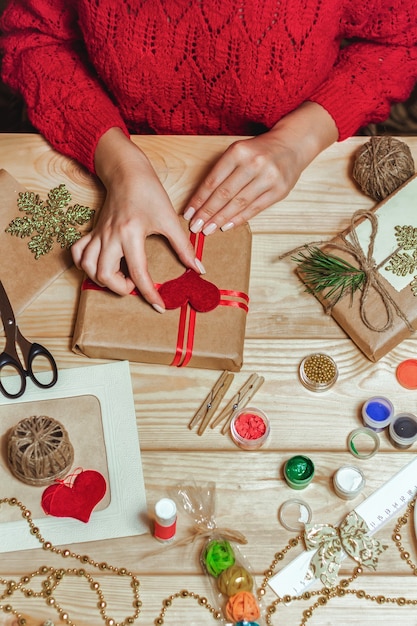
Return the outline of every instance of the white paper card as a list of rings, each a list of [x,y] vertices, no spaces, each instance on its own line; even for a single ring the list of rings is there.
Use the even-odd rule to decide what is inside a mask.
[[[417,177],[414,178],[401,189],[388,198],[375,214],[378,220],[378,232],[375,240],[373,257],[377,265],[381,265],[379,272],[393,287],[396,291],[400,291],[409,285],[415,275],[398,276],[384,268],[389,264],[388,259],[399,249],[397,240],[395,236],[395,226],[412,226],[417,228]],[[368,249],[371,230],[371,224],[369,220],[365,220],[355,228],[360,244],[366,255]]]
[[[94,510],[87,524],[76,519],[47,516],[34,520],[44,538],[56,545],[61,545],[142,534],[148,531],[146,499],[129,365],[127,361],[119,361],[115,363],[60,370],[57,384],[49,389],[39,389],[28,379],[26,391],[19,402],[31,402],[52,399],[72,398],[89,394],[95,396],[100,403],[102,424],[107,461],[110,498],[106,507],[101,510]],[[0,553],[41,547],[39,541],[30,534],[27,522],[21,520],[2,522],[2,512],[7,503],[0,506]],[[0,498],[19,497],[19,493],[9,493],[7,478],[3,478],[0,487]],[[0,406],[16,401],[0,396]],[[73,447],[77,447],[77,441],[72,441]]]

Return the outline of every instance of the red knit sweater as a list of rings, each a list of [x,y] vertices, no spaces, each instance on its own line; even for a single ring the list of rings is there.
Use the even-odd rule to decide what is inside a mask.
[[[92,170],[94,151],[99,137],[112,126],[120,127],[127,133],[251,135],[270,128],[284,115],[308,100],[320,103],[334,117],[342,140],[370,121],[381,121],[389,115],[389,103],[406,99],[417,79],[417,0],[11,0],[2,18],[3,79],[25,96],[31,121],[57,150],[75,158]],[[342,39],[353,43],[340,49]]]

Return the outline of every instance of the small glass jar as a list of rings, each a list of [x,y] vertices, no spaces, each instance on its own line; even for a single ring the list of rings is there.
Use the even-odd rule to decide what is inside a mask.
[[[389,433],[391,441],[395,447],[402,449],[408,449],[417,439],[417,417],[410,413],[403,413],[396,415],[390,424],[389,429]]]
[[[394,407],[390,400],[384,397],[380,396],[378,397],[372,397],[365,402],[362,408],[362,415],[364,424],[376,432],[382,432],[390,423],[394,414]]]
[[[237,411],[231,420],[230,429],[231,436],[236,445],[245,450],[256,450],[263,446],[269,437],[270,433],[270,423],[266,414],[262,411],[253,407],[246,407]]]
[[[310,524],[312,517],[312,511],[307,502],[299,499],[292,498],[283,502],[283,503],[279,509],[278,516],[280,522],[288,531],[299,532],[304,530],[306,524]]]
[[[380,445],[380,436],[373,430],[367,426],[365,427],[361,427],[354,430],[349,434],[348,441],[348,449],[356,458],[363,459],[368,459],[373,457],[378,452]]]
[[[359,495],[365,485],[365,478],[361,470],[354,466],[343,466],[333,475],[333,483],[336,494],[341,498],[345,500],[349,500],[353,499]]]
[[[338,370],[335,361],[328,355],[321,353],[314,353],[304,358],[300,364],[299,369],[299,376],[302,383],[309,390],[317,392],[323,392],[331,388],[338,378]]]
[[[315,470],[313,462],[309,457],[302,455],[296,455],[287,460],[284,466],[284,476],[287,483],[290,487],[296,490],[300,490],[306,488],[311,482],[314,476]]]

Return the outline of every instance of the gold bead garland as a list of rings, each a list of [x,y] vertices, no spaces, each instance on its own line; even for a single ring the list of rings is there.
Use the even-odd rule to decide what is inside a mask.
[[[171,595],[167,598],[163,600],[162,607],[161,611],[159,615],[154,621],[155,626],[162,626],[164,623],[165,614],[169,607],[171,607],[173,601],[178,598],[192,598],[196,600],[200,606],[208,610],[212,615],[215,620],[221,620],[222,616],[221,612],[212,607],[209,603],[207,598],[196,593],[184,589],[181,591]]]
[[[10,597],[19,590],[27,598],[34,597],[43,598],[47,606],[55,609],[60,620],[70,626],[77,626],[53,594],[66,575],[86,579],[90,589],[97,594],[97,607],[105,626],[132,626],[139,617],[142,605],[139,595],[140,582],[135,574],[122,567],[116,567],[104,562],[98,562],[87,555],[76,554],[67,548],[57,548],[44,539],[32,520],[31,513],[17,498],[2,498],[0,503],[19,507],[30,528],[30,532],[39,540],[44,550],[58,554],[65,558],[77,559],[84,567],[70,568],[59,568],[43,565],[33,572],[22,576],[18,581],[0,578],[0,582],[5,588],[0,597],[0,611],[15,616],[18,626],[26,626],[28,620],[10,604]],[[303,611],[300,626],[305,626],[315,610],[326,605],[330,600],[350,594],[358,599],[372,601],[379,605],[394,604],[399,607],[408,606],[417,606],[417,599],[368,594],[364,589],[354,589],[349,587],[363,572],[362,566],[356,566],[351,576],[340,580],[339,584],[332,588],[324,587],[318,590],[308,591],[299,596],[286,595],[276,599],[267,607],[265,620],[267,626],[272,626],[272,617],[277,611],[279,605],[301,600],[314,602]],[[119,623],[106,613],[107,603],[98,581],[84,568],[87,564],[101,571],[108,571],[116,575],[130,577],[133,597],[132,606],[134,612]],[[208,602],[207,598],[194,592],[184,589],[163,599],[161,611],[154,621],[154,626],[163,626],[167,612],[177,598],[191,598],[204,608],[218,621],[222,619],[222,614]],[[392,535],[392,539],[400,554],[401,559],[411,568],[413,575],[417,577],[417,566],[410,557],[410,553],[403,547],[401,531],[408,521],[415,506],[415,499],[408,506],[407,510],[398,520]],[[258,600],[262,600],[266,594],[268,582],[275,572],[276,567],[282,562],[289,551],[300,543],[302,535],[290,539],[282,550],[276,553],[269,567],[264,573],[264,579],[257,592]],[[44,576],[40,591],[36,592],[28,586],[36,576]]]
[[[26,626],[27,620],[10,604],[9,599],[15,592],[19,591],[27,597],[43,598],[47,606],[55,609],[60,619],[70,626],[75,626],[75,623],[53,595],[55,591],[65,576],[74,576],[86,579],[92,591],[96,592],[98,600],[97,605],[102,620],[106,626],[129,626],[135,622],[139,616],[142,604],[139,597],[139,591],[140,583],[136,576],[125,568],[115,567],[105,562],[96,562],[87,555],[82,555],[72,552],[67,548],[57,548],[44,539],[32,520],[31,513],[22,503],[15,498],[1,498],[0,503],[19,507],[30,528],[30,532],[38,539],[45,551],[49,551],[60,555],[64,558],[72,558],[77,560],[83,565],[90,565],[102,571],[108,571],[120,576],[130,576],[133,599],[132,606],[134,610],[132,615],[125,618],[122,622],[118,622],[107,614],[106,609],[107,604],[99,583],[88,573],[84,567],[78,568],[58,568],[42,566],[33,572],[21,577],[18,582],[0,578],[0,583],[5,586],[5,591],[0,596],[0,610],[8,614],[12,614],[16,617],[18,626]],[[44,576],[41,586],[41,591],[36,592],[27,586],[31,580],[38,576]]]
[[[325,605],[332,599],[350,594],[359,599],[375,602],[379,605],[388,604],[395,604],[399,606],[417,606],[417,599],[408,599],[404,597],[394,597],[370,594],[361,589],[352,589],[348,587],[364,572],[362,566],[357,566],[350,577],[341,580],[339,584],[332,588],[324,587],[318,590],[308,591],[299,596],[286,595],[278,598],[267,608],[265,621],[268,626],[272,626],[272,617],[276,612],[279,605],[302,600],[307,601],[316,598],[313,604],[303,611],[300,626],[305,626],[315,610]],[[415,499],[409,503],[406,513],[398,519],[392,538],[400,553],[401,558],[406,562],[413,571],[413,575],[417,576],[417,565],[411,560],[409,552],[405,550],[402,544],[401,528],[406,524],[415,506]],[[269,579],[273,576],[277,565],[282,561],[287,553],[292,547],[296,547],[302,539],[302,534],[290,540],[287,546],[275,555],[268,570],[264,571],[264,579],[258,591],[258,600],[265,595]]]

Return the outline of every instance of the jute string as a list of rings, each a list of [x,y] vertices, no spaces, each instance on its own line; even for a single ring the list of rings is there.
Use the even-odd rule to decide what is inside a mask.
[[[398,139],[388,136],[373,137],[359,149],[353,167],[352,175],[364,193],[378,201],[384,199],[412,176],[415,172],[414,161],[409,146]]]
[[[32,485],[43,485],[52,484],[56,478],[60,478],[66,474],[74,459],[74,452],[66,430],[57,420],[43,415],[41,416],[31,416],[20,421],[9,434],[8,447],[8,461],[11,470],[16,477],[23,482]]]

